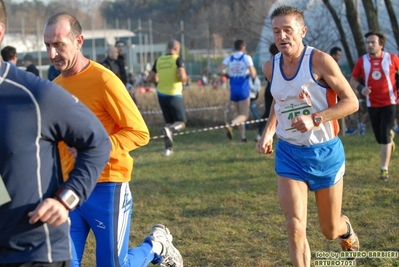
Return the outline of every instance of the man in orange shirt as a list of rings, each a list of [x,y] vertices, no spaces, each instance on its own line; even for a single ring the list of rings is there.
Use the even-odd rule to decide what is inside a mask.
[[[129,186],[133,165],[133,160],[128,152],[147,144],[149,140],[149,131],[141,115],[121,81],[115,74],[98,63],[90,60],[83,55],[81,50],[84,40],[80,23],[71,15],[67,13],[59,13],[49,18],[44,28],[44,40],[50,61],[61,74],[53,81],[74,95],[98,117],[109,135],[112,147],[110,154],[110,159],[102,173],[94,190],[88,201],[71,213],[71,235],[74,246],[72,266],[80,266],[88,233],[92,230],[96,239],[96,267],[133,266],[146,266],[150,263],[159,263],[163,266],[182,266],[183,262],[180,253],[172,244],[172,237],[169,231],[165,226],[158,224],[154,225],[149,235],[140,246],[129,250],[128,246],[133,200]],[[60,144],[60,154],[64,179],[68,179],[68,173],[75,164],[76,149]]]

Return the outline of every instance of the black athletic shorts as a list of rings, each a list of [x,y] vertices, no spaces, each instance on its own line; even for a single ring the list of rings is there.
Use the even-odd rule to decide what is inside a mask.
[[[158,95],[158,98],[159,102],[163,115],[166,124],[172,124],[177,121],[181,121],[185,123],[187,122],[186,114],[185,112],[185,108],[182,96],[172,96]]]
[[[373,130],[376,141],[380,144],[387,144],[391,143],[390,132],[393,127],[396,113],[396,105],[388,105],[390,106],[378,107],[368,107],[368,111],[370,118],[371,125]]]

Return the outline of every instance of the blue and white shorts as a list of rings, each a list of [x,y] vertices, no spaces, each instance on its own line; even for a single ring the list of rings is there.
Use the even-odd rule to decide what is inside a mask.
[[[341,140],[337,137],[333,139],[319,144],[304,146],[295,145],[285,141],[279,140],[276,146],[275,169],[276,173],[280,176],[304,182],[309,186],[310,191],[315,191],[333,186],[341,180],[345,172],[345,152]]]

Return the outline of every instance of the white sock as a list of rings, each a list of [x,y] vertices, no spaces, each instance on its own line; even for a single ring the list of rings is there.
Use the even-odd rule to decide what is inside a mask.
[[[157,241],[152,240],[153,247],[152,250],[153,252],[159,255],[161,255],[161,254],[163,251],[163,247],[162,243],[161,243]]]

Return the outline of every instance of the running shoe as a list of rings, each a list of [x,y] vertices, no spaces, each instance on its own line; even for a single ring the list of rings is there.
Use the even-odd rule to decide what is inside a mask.
[[[359,135],[364,136],[366,131],[366,127],[364,123],[359,123],[358,127],[359,129]]]
[[[173,154],[173,149],[172,148],[168,148],[164,150],[164,156],[171,156],[169,155]]]
[[[388,181],[389,179],[389,175],[388,170],[385,170],[381,169],[380,174],[380,179],[384,181]]]
[[[226,130],[226,135],[231,141],[233,138],[233,128],[231,126],[227,125],[225,126]]]
[[[340,244],[343,251],[359,251],[360,245],[359,240],[353,229],[347,216],[343,215],[344,218],[345,216],[346,222],[349,227],[350,236],[347,238],[346,239],[338,238],[338,240]]]
[[[161,224],[154,224],[150,232],[150,236],[151,240],[156,241],[161,243],[163,247],[161,254],[163,258],[159,266],[166,267],[183,267],[183,260],[181,255],[179,251],[175,248],[173,244],[172,245],[173,238],[168,228]]]
[[[357,129],[353,128],[355,129],[348,128],[345,130],[345,134],[348,135],[352,135],[356,133],[357,131]]]

